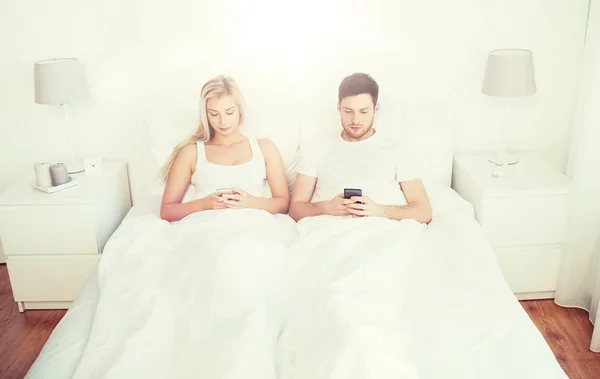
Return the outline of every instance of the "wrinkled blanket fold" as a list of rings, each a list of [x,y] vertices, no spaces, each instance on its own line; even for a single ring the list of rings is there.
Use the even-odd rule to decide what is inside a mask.
[[[100,298],[90,336],[73,378],[143,378],[270,379],[276,376],[276,340],[281,330],[281,285],[289,246],[296,238],[296,226],[289,217],[255,210],[203,211],[171,224],[150,215],[132,219],[122,225],[106,246],[99,269]]]
[[[417,368],[409,361],[407,352],[411,336],[411,309],[417,305],[418,268],[423,257],[423,236],[426,226],[411,220],[396,221],[379,218],[339,218],[324,216],[303,220],[298,224],[299,241],[290,253],[290,273],[287,284],[285,327],[279,342],[280,379],[357,379],[418,378]]]

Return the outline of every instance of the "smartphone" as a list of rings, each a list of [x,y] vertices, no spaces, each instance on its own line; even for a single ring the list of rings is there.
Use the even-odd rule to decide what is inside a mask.
[[[361,189],[357,189],[345,188],[344,191],[344,197],[345,199],[349,199],[354,196],[362,196],[362,191]],[[363,203],[361,202],[356,202],[359,203]]]
[[[226,194],[234,194],[234,192],[231,188],[227,187],[228,188],[220,188],[216,191],[219,195]]]

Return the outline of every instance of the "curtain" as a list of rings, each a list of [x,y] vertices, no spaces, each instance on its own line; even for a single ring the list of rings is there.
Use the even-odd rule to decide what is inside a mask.
[[[600,299],[600,128],[600,0],[592,0],[590,4],[580,83],[567,171],[572,180],[572,196],[555,296],[555,303],[561,306],[582,308],[589,312],[590,320],[595,326],[590,347],[591,351],[600,352],[600,314],[598,310]]]

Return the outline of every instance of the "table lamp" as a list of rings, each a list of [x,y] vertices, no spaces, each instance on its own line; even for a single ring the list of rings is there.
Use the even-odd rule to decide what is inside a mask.
[[[487,65],[481,91],[485,94],[491,96],[504,98],[504,110],[503,121],[501,127],[501,137],[498,142],[498,146],[490,162],[498,167],[503,168],[495,171],[495,176],[506,176],[506,166],[518,163],[517,159],[508,156],[508,147],[509,143],[508,132],[509,127],[507,123],[508,107],[510,98],[528,96],[533,94],[537,91],[533,64],[532,52],[524,49],[501,49],[491,51],[488,56]]]
[[[63,107],[70,157],[70,162],[66,163],[67,169],[69,174],[84,172],[83,163],[75,160],[74,152],[67,105],[90,97],[88,85],[85,79],[82,67],[78,59],[74,58],[62,58],[60,59],[52,59],[34,62],[35,103],[44,104],[60,105]]]

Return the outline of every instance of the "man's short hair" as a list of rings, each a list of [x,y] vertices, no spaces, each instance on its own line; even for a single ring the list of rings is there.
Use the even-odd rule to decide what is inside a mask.
[[[363,73],[355,73],[344,78],[339,87],[338,96],[338,100],[341,104],[342,99],[349,96],[354,96],[366,93],[370,94],[374,105],[377,104],[378,99],[379,87],[375,80],[370,75]]]

